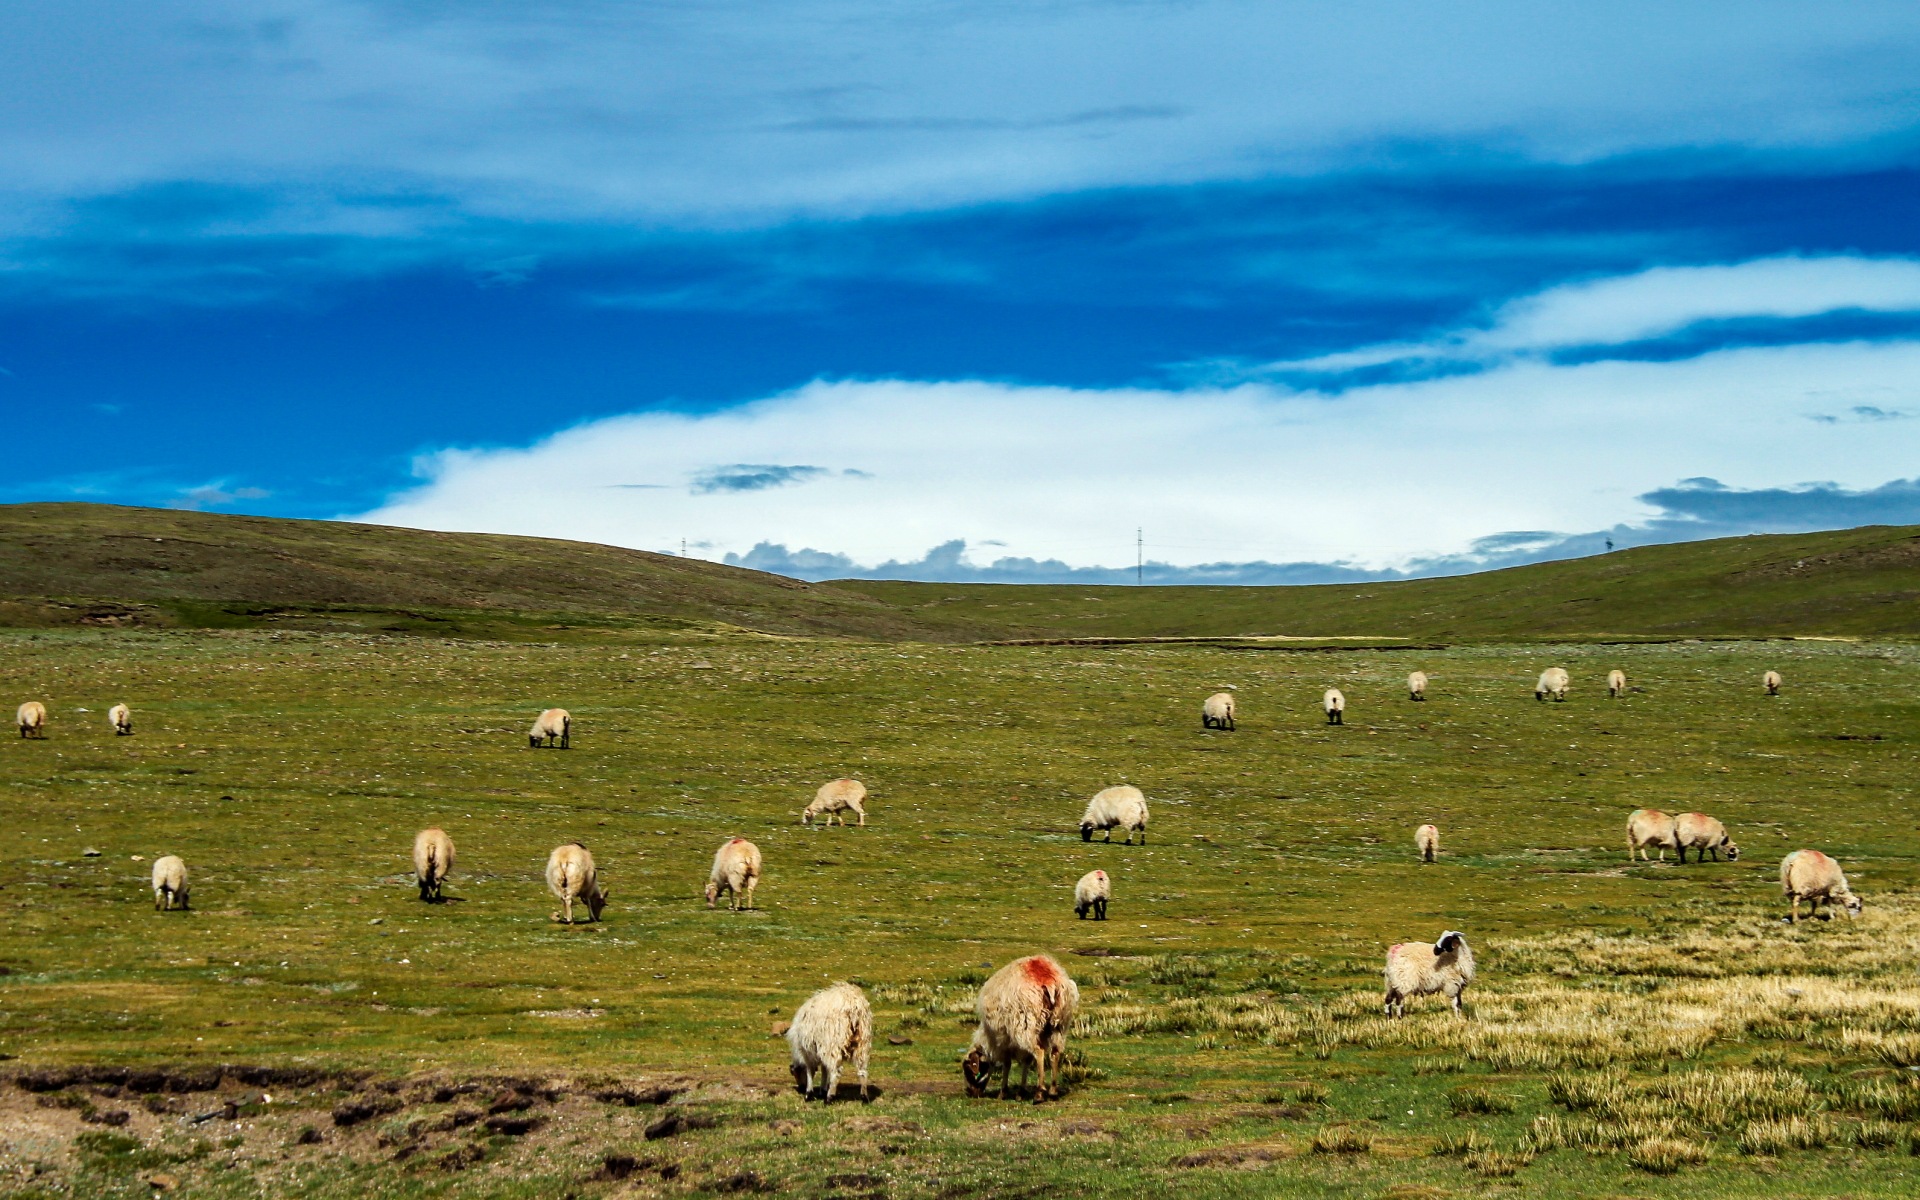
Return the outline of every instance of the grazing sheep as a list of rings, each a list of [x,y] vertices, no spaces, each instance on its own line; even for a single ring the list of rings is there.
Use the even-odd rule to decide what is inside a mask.
[[[1439,849],[1439,832],[1436,826],[1430,823],[1419,826],[1416,832],[1416,846],[1424,862],[1435,862]]]
[[[570,750],[570,733],[571,717],[567,710],[552,707],[540,713],[529,733],[530,748],[539,748],[543,745]]]
[[[16,717],[21,738],[44,738],[47,713],[45,705],[38,701],[27,701],[18,706]]]
[[[610,893],[599,885],[596,865],[592,855],[581,843],[573,842],[555,848],[550,855],[546,870],[546,881],[551,892],[563,902],[565,924],[574,925],[573,906],[576,901],[583,901],[587,907],[590,922],[598,922]],[[555,914],[555,919],[561,919],[561,914]]]
[[[1764,673],[1762,682],[1767,696],[1777,696],[1783,681],[1779,672],[1769,669]]]
[[[1091,909],[1095,920],[1104,922],[1111,893],[1110,879],[1103,870],[1096,869],[1083,876],[1075,885],[1075,910],[1078,917],[1084,920]]]
[[[1095,830],[1106,830],[1104,841],[1111,842],[1111,828],[1123,827],[1128,831],[1124,844],[1131,844],[1134,832],[1139,831],[1144,846],[1148,819],[1147,801],[1139,788],[1128,785],[1119,785],[1102,790],[1091,799],[1083,815],[1080,826],[1083,842],[1090,841]]]
[[[821,786],[813,799],[801,813],[800,824],[811,824],[815,817],[824,816],[823,824],[831,825],[836,814],[844,828],[845,822],[844,812],[850,810],[859,815],[858,826],[864,826],[866,816],[863,804],[867,791],[863,784],[853,779],[841,778]]]
[[[1065,1051],[1066,1034],[1078,1007],[1078,988],[1054,959],[1043,954],[1019,958],[997,971],[980,990],[976,1006],[980,1021],[962,1065],[967,1094],[976,1098],[985,1095],[995,1068],[1001,1068],[1001,1099],[1008,1098],[1011,1066],[1018,1060],[1023,1070],[1022,1087],[1026,1086],[1030,1067],[1038,1071],[1033,1103],[1059,1095],[1059,1071]],[[1049,1084],[1049,1063],[1053,1073]]]
[[[1425,701],[1425,692],[1428,682],[1428,677],[1424,672],[1415,670],[1408,676],[1408,686],[1411,701]]]
[[[1323,704],[1329,725],[1344,725],[1343,716],[1346,705],[1346,700],[1342,692],[1336,688],[1328,688],[1323,695]]]
[[[799,1006],[785,1034],[791,1050],[791,1072],[804,1099],[815,1099],[817,1082],[819,1098],[829,1103],[836,1097],[840,1068],[851,1062],[860,1081],[860,1098],[864,1102],[869,1099],[868,1066],[872,1043],[873,1021],[871,1007],[861,988],[842,981],[816,992]]]
[[[1614,669],[1609,672],[1608,679],[1608,694],[1610,699],[1617,699],[1625,694],[1627,686],[1627,680],[1624,671],[1618,669]]]
[[[131,711],[130,707],[123,703],[117,703],[109,709],[108,718],[113,727],[117,736],[131,735],[133,731]]]
[[[1810,849],[1801,849],[1791,853],[1782,860],[1780,871],[1782,891],[1792,902],[1791,922],[1797,923],[1799,905],[1802,899],[1809,901],[1809,917],[1817,914],[1820,903],[1829,903],[1828,919],[1831,919],[1831,901],[1839,901],[1850,920],[1861,912],[1864,903],[1850,889],[1845,876],[1838,863],[1822,852]]]
[[[1567,670],[1559,667],[1551,667],[1542,672],[1536,686],[1536,700],[1543,701],[1550,697],[1557,702],[1564,701],[1570,686],[1570,680]]]
[[[1701,812],[1688,812],[1676,817],[1675,844],[1680,860],[1684,865],[1686,852],[1690,847],[1696,851],[1696,861],[1703,861],[1708,853],[1712,853],[1715,860],[1719,860],[1721,850],[1725,850],[1728,861],[1738,861],[1739,849],[1731,840],[1722,822]]]
[[[1448,930],[1431,946],[1420,943],[1397,944],[1388,949],[1385,968],[1385,1013],[1393,1018],[1403,1015],[1407,998],[1431,994],[1442,994],[1448,998],[1455,1014],[1464,1016],[1460,995],[1474,980],[1475,968],[1472,953],[1463,934]]]
[[[1210,696],[1203,702],[1203,727],[1231,731],[1235,730],[1235,699],[1233,695],[1223,691]]]
[[[1650,809],[1637,809],[1630,815],[1627,827],[1627,837],[1629,848],[1629,861],[1633,861],[1637,850],[1641,862],[1648,860],[1644,849],[1650,846],[1658,848],[1660,861],[1664,861],[1666,848],[1678,849],[1676,818],[1662,811]]]
[[[455,849],[450,837],[439,827],[431,827],[418,832],[413,847],[413,857],[421,901],[435,904],[442,900],[441,890],[444,881],[451,872],[455,863]]]
[[[733,837],[721,846],[715,856],[705,894],[708,908],[715,908],[719,892],[723,889],[729,893],[730,910],[737,911],[743,906],[750,910],[754,908],[753,893],[761,873],[762,857],[758,847],[745,839]]]
[[[187,868],[182,859],[174,855],[166,855],[153,862],[151,877],[156,910],[169,911],[177,906],[183,910],[189,908],[189,892]]]

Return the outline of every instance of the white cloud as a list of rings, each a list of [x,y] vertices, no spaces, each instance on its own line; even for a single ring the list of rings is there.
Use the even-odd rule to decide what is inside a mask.
[[[1470,376],[1352,389],[1333,399],[1254,384],[1226,390],[1094,391],[964,382],[820,382],[751,405],[712,414],[649,413],[595,421],[518,450],[448,450],[421,461],[422,485],[359,519],[429,528],[556,535],[666,551],[685,538],[710,544],[709,558],[766,542],[847,554],[861,562],[916,558],[949,539],[1004,542],[1004,554],[1110,566],[1131,561],[1134,528],[1145,527],[1150,556],[1164,562],[1345,560],[1373,567],[1466,550],[1483,535],[1510,530],[1593,530],[1655,514],[1635,496],[1692,477],[1711,477],[1730,488],[1764,488],[1814,478],[1858,489],[1913,475],[1920,422],[1809,421],[1838,395],[1870,395],[1884,411],[1920,409],[1920,343],[1807,345],[1722,351],[1679,362],[1599,362],[1567,367],[1523,359]],[[809,464],[823,469],[777,488],[701,492],[686,483],[735,464]],[[635,480],[673,486],[634,489]]]

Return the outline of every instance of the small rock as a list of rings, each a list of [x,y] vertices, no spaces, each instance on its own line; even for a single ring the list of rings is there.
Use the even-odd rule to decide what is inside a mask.
[[[377,917],[370,920],[368,924],[376,926],[384,923],[384,918],[379,918]]]
[[[899,1046],[910,1045],[914,1043],[911,1038],[904,1035],[895,1034],[888,1037],[889,1044]]]
[[[145,1177],[144,1181],[150,1187],[157,1191],[172,1191],[180,1185],[177,1177],[167,1173],[155,1173]]]
[[[96,848],[92,847],[88,847],[83,850],[83,856],[89,858],[102,856],[102,852]]]
[[[783,1036],[790,1030],[791,1022],[783,1020],[772,1023],[770,1027],[770,1035],[776,1037]]]

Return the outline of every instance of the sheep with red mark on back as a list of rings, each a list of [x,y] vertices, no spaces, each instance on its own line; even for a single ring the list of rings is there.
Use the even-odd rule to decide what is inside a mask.
[[[1001,1099],[1008,1099],[1011,1067],[1017,1060],[1022,1067],[1024,1088],[1032,1067],[1037,1073],[1034,1104],[1059,1095],[1059,1071],[1066,1047],[1066,1032],[1077,1010],[1079,990],[1057,961],[1044,954],[1020,958],[998,970],[981,988],[976,1006],[980,1021],[961,1067],[969,1097],[984,1096],[996,1067],[1001,1071]]]

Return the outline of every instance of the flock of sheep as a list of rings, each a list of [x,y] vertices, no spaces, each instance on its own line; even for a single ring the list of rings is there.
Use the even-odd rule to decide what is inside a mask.
[[[1012,1065],[1021,1065],[1023,1089],[1036,1071],[1034,1102],[1057,1096],[1067,1032],[1078,1006],[1078,988],[1057,961],[1041,953],[1002,966],[982,987],[975,1006],[979,1022],[961,1066],[968,1095],[983,1096],[998,1070],[1002,1099],[1009,1093]],[[811,995],[796,1012],[787,1030],[795,1086],[808,1098],[833,1099],[842,1067],[852,1067],[866,1100],[873,1019],[870,1005],[859,986],[838,982]],[[1386,1014],[1398,1017],[1410,998],[1440,994],[1461,1015],[1461,995],[1474,979],[1474,958],[1463,933],[1449,929],[1434,944],[1404,943],[1388,948],[1384,972]],[[1627,828],[1629,861],[1673,849],[1684,864],[1687,851],[1736,861],[1740,853],[1721,822],[1703,813],[1670,814],[1642,808],[1630,816]],[[563,908],[554,918],[570,925],[580,904],[588,921],[598,921],[609,898],[591,853],[576,841],[554,848],[548,859],[545,882]],[[1851,919],[1862,907],[1835,860],[1815,849],[1790,853],[1781,864],[1781,886],[1797,923],[1800,904],[1838,903]],[[732,836],[716,851],[704,894],[710,909],[725,892],[732,910],[750,909],[762,869],[762,853],[750,840]],[[1083,842],[1118,828],[1146,843],[1148,800],[1138,787],[1122,785],[1103,789],[1089,801],[1079,825]],[[421,901],[438,902],[455,862],[455,844],[437,826],[417,833],[412,856]],[[866,826],[866,787],[845,777],[823,785],[800,815],[801,824],[846,825],[848,812]],[[153,863],[152,885],[156,910],[186,909],[190,897],[186,863],[168,854]],[[1113,892],[1109,874],[1097,868],[1083,876],[1073,889],[1076,916],[1105,921]],[[564,708],[541,711],[529,733],[529,747],[570,748],[571,716]],[[1202,706],[1203,728],[1230,731],[1236,729],[1236,698],[1225,690],[1207,697]],[[1534,694],[1538,701],[1564,701],[1571,685],[1567,670],[1555,666],[1540,673]],[[21,738],[46,737],[47,707],[30,700],[16,710]],[[1424,863],[1437,861],[1440,830],[1429,822],[1415,830],[1415,847]],[[1342,725],[1347,701],[1340,689],[1327,688],[1322,699],[1328,725]],[[133,733],[131,709],[121,702],[107,712],[117,736]],[[1407,682],[1411,701],[1427,700],[1428,676],[1414,670]],[[1608,695],[1616,699],[1627,692],[1626,676],[1616,668],[1608,676]],[[1769,669],[1762,680],[1767,695],[1778,695],[1782,677]]]

